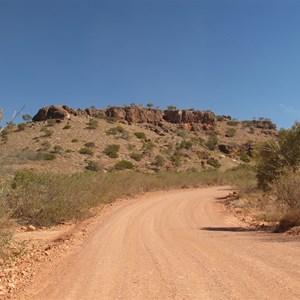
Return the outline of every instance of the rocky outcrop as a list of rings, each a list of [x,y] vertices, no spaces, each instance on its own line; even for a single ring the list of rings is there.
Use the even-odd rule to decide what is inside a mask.
[[[175,124],[181,123],[182,119],[182,111],[180,110],[165,110],[164,113],[163,119],[168,122],[173,123],[177,123]]]
[[[239,152],[243,152],[247,154],[248,156],[252,157],[254,148],[254,143],[247,143],[239,145],[237,144],[225,144],[225,143],[218,144],[219,151],[221,152],[230,156],[230,155],[235,154]]]
[[[276,130],[276,126],[271,120],[265,119],[263,120],[252,120],[252,122],[253,126],[260,129],[275,130]]]
[[[47,106],[40,109],[37,114],[33,117],[33,121],[35,122],[40,121],[44,121],[50,119],[61,119],[59,120],[65,119],[69,119],[70,117],[70,113],[63,107],[65,106],[50,105],[52,106]]]
[[[227,144],[219,144],[218,147],[221,152],[225,154],[231,154],[236,151],[236,146],[231,145]]]
[[[181,123],[185,124],[208,124],[214,126],[216,122],[216,118],[214,113],[210,111],[185,110],[166,110],[165,109],[163,118],[168,122],[172,123],[181,124]]]
[[[159,122],[163,119],[163,111],[157,109],[153,109],[145,108],[137,106],[126,106],[124,107],[111,107],[106,110],[106,115],[111,118],[113,118],[117,121],[126,121],[130,124],[135,123],[146,123],[155,124]]]
[[[114,120],[121,122],[119,121],[124,121],[126,118],[126,114],[125,107],[109,107],[106,111],[106,115],[110,118],[116,119]]]
[[[95,117],[105,117],[105,110],[97,109],[97,108],[93,106],[91,107],[84,110],[86,111],[84,111],[88,116]]]
[[[259,120],[248,120],[242,121],[243,124],[248,127],[252,126],[252,127],[264,130],[276,130],[276,124],[275,124],[269,119],[260,118]]]
[[[33,121],[44,121],[48,119],[69,119],[71,115],[77,116],[106,117],[112,118],[118,122],[125,122],[129,124],[140,123],[151,124],[159,126],[164,123],[170,123],[177,124],[183,128],[190,130],[197,131],[202,129],[207,130],[214,128],[216,122],[216,118],[214,113],[210,111],[178,110],[164,110],[146,108],[138,106],[111,107],[101,110],[94,107],[91,107],[84,110],[78,109],[73,109],[66,106],[53,106],[55,105],[45,107],[39,110],[39,112],[34,116]]]

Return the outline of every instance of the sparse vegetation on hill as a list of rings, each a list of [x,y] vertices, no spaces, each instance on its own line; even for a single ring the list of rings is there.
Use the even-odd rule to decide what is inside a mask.
[[[145,139],[146,137],[145,133],[143,132],[135,132],[134,135],[139,139]]]
[[[126,107],[112,107],[102,110],[92,107],[85,110],[74,110],[65,106],[52,106],[41,109],[32,119],[36,122],[26,124],[26,130],[20,130],[15,126],[11,126],[4,129],[1,134],[2,152],[6,159],[8,168],[14,171],[20,168],[19,164],[20,160],[15,158],[22,157],[23,167],[34,168],[45,171],[50,168],[56,172],[79,172],[85,170],[87,155],[94,155],[103,167],[102,171],[108,170],[114,167],[116,158],[130,161],[135,160],[135,170],[143,172],[158,172],[164,170],[172,170],[183,171],[193,168],[201,170],[214,167],[207,161],[211,157],[218,160],[221,165],[221,170],[233,167],[242,162],[253,163],[253,159],[245,145],[250,138],[255,145],[264,138],[275,137],[276,131],[266,130],[267,126],[272,127],[268,120],[247,121],[254,126],[258,126],[253,134],[249,133],[249,127],[245,127],[243,121],[234,121],[228,116],[216,117],[213,112],[192,110],[180,110],[176,109],[168,110],[151,109],[133,105]],[[41,152],[58,154],[55,160],[41,163],[37,160],[31,159],[25,153],[32,153]],[[154,166],[154,160],[159,154],[165,163]],[[116,151],[107,147],[118,143],[120,150]],[[230,121],[240,125],[228,127]],[[49,142],[49,146],[41,145],[43,141]],[[113,118],[115,125],[110,125]],[[62,149],[56,147],[61,145]],[[96,149],[93,145],[97,145]]]
[[[111,145],[106,146],[103,152],[108,156],[111,158],[116,158],[120,155],[118,153],[120,149],[120,145],[115,144],[111,144]]]
[[[79,152],[80,154],[92,156],[94,155],[94,153],[92,149],[88,147],[84,147],[80,149]]]

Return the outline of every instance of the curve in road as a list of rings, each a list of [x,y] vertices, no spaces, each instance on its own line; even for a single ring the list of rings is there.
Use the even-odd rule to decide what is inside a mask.
[[[285,236],[252,231],[246,228],[236,219],[224,211],[217,199],[228,194],[228,189],[223,187],[214,187],[201,189],[174,191],[151,195],[122,208],[113,214],[105,223],[100,226],[77,253],[66,260],[64,264],[32,293],[27,294],[27,299],[136,299],[300,299],[300,245],[298,241]]]

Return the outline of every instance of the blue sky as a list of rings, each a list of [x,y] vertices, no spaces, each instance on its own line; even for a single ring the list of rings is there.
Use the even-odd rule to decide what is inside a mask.
[[[66,104],[72,107],[102,107],[134,103],[143,104],[150,102],[162,108],[172,104],[180,108],[211,109],[218,114],[229,114],[238,119],[251,119],[255,117],[269,117],[280,127],[290,127],[296,120],[300,120],[300,1],[229,1],[225,0],[199,1],[171,1],[163,0],[149,1],[141,0],[137,1],[117,0],[106,1],[48,0],[0,0],[0,105],[8,117],[26,103],[25,113],[35,114],[40,107],[52,104]]]

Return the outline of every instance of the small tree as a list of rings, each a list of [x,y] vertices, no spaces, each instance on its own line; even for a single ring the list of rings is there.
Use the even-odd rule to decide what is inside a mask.
[[[207,145],[208,149],[212,151],[215,150],[218,143],[218,138],[217,134],[213,133],[212,134],[211,133],[207,142],[206,143],[206,147]]]
[[[22,116],[23,120],[26,122],[32,121],[32,116],[30,114],[26,114]]]
[[[167,109],[170,110],[176,110],[178,108],[175,106],[167,106]]]
[[[283,164],[283,157],[281,156],[280,145],[273,141],[265,142],[259,145],[256,150],[257,151],[255,156],[256,158],[256,165],[257,173],[258,187],[264,190],[269,189],[269,184],[279,177],[282,172]]]
[[[18,126],[18,131],[24,131],[27,125],[26,123],[19,123]]]
[[[130,161],[124,160],[120,160],[122,161],[117,162],[114,167],[117,171],[118,170],[133,169],[134,167],[134,166]]]
[[[155,105],[153,103],[149,102],[148,104],[147,102],[147,107],[150,108],[151,108]]]
[[[90,171],[98,172],[101,168],[100,164],[96,161],[90,160],[92,161],[88,161],[87,164],[87,166],[85,168]]]
[[[135,132],[134,135],[139,139],[145,139],[146,137],[145,133],[143,132]]]
[[[112,145],[107,145],[106,147],[103,151],[103,153],[104,153],[111,158],[117,158],[118,156],[119,148],[120,150],[120,145],[114,144],[110,144]]]

